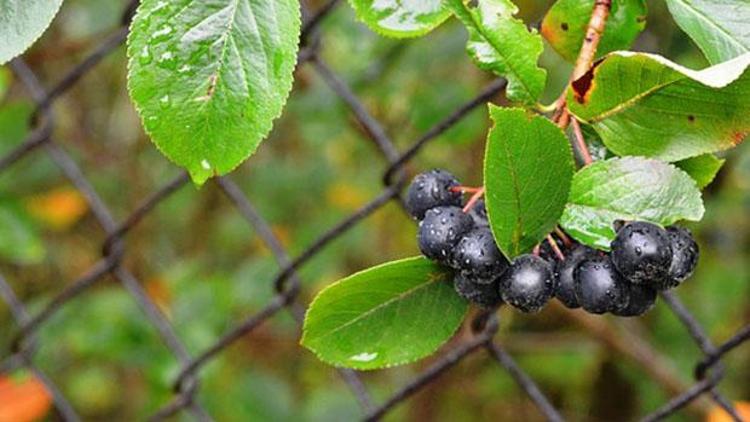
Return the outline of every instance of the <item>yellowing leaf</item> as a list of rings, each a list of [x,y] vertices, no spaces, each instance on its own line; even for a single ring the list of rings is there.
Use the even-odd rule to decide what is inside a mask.
[[[733,422],[733,418],[722,408],[718,406],[714,406],[708,414],[706,418],[706,422]],[[745,420],[750,420],[750,402],[742,401],[734,403],[734,407],[742,418]]]
[[[332,205],[343,210],[354,210],[360,207],[366,200],[365,196],[354,186],[344,183],[337,183],[330,187],[326,193],[327,200]]]
[[[19,379],[0,376],[0,422],[28,422],[41,420],[50,410],[52,402],[51,396],[42,382],[34,376],[24,376]]]
[[[168,284],[163,278],[155,277],[146,281],[144,285],[148,296],[155,302],[162,312],[169,315],[170,306],[172,302],[172,293]]]
[[[26,207],[29,213],[38,220],[53,230],[63,231],[69,228],[80,220],[88,211],[88,205],[84,197],[77,190],[70,188],[59,188],[44,193],[32,196],[26,200]]]

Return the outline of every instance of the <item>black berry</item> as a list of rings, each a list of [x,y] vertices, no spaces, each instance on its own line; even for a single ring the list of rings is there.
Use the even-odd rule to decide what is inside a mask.
[[[459,186],[459,182],[451,173],[441,170],[436,169],[417,175],[413,180],[408,190],[406,198],[406,205],[409,212],[412,216],[418,220],[423,219],[427,210],[440,206],[461,206],[462,192],[455,192],[450,189],[453,187]]]
[[[666,289],[675,287],[691,276],[697,264],[699,257],[699,250],[698,246],[689,230],[682,227],[673,226],[666,228],[670,239],[672,252],[672,260],[669,272],[669,276],[663,284],[657,287],[661,289]]]
[[[485,280],[487,284],[496,278],[508,268],[509,263],[498,249],[493,236],[489,228],[485,227],[479,227],[469,232],[462,237],[453,251],[451,262],[451,266],[455,269],[475,279],[480,283]]]
[[[471,216],[475,223],[479,227],[489,227],[488,217],[484,200],[480,200],[475,203],[469,211],[469,215]]]
[[[579,303],[586,311],[598,314],[625,309],[628,304],[628,283],[616,270],[608,256],[593,256],[581,261],[574,271],[576,297]]]
[[[556,262],[555,270],[555,274],[557,281],[555,292],[555,297],[563,303],[567,307],[573,309],[581,307],[575,295],[575,286],[574,271],[580,262],[587,258],[597,256],[597,251],[584,245],[579,245],[572,248],[565,256],[565,260]]]
[[[626,307],[612,310],[612,313],[618,316],[629,317],[638,316],[643,314],[650,310],[655,304],[657,294],[655,290],[645,285],[628,283],[627,288],[628,303]]]
[[[458,207],[454,206],[442,206],[428,210],[419,225],[418,240],[419,247],[423,254],[429,258],[448,265],[454,248],[462,236],[468,232],[474,227],[472,219]]]
[[[612,261],[619,272],[632,283],[646,283],[654,287],[661,284],[669,275],[669,271],[672,258],[672,252],[670,239],[666,230],[654,224],[646,222],[631,222],[624,225],[619,231],[611,244],[612,254]]]
[[[462,297],[479,306],[487,309],[491,309],[499,306],[502,301],[499,292],[497,281],[491,281],[485,284],[484,280],[480,281],[459,273],[455,275],[454,284],[456,292]]]
[[[554,275],[552,265],[543,259],[533,255],[528,254],[517,257],[509,268],[500,278],[499,287],[502,299],[513,306],[524,312],[538,312],[554,294]]]

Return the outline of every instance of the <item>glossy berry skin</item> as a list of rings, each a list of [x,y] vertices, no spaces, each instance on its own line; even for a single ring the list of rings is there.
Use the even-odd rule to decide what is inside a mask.
[[[555,297],[567,307],[572,309],[581,307],[575,293],[575,286],[574,271],[580,262],[590,257],[596,257],[598,253],[593,249],[583,245],[577,245],[565,255],[565,261],[556,261],[555,270],[555,276],[557,280],[555,292]]]
[[[611,312],[615,315],[625,317],[632,317],[642,315],[650,310],[655,305],[657,294],[656,290],[642,284],[636,284],[628,283],[627,287],[628,303],[626,307],[620,309],[616,309]]]
[[[456,245],[463,235],[470,231],[474,226],[472,219],[458,207],[454,206],[443,206],[430,209],[425,214],[424,219],[420,222],[418,234],[418,240],[419,248],[425,256],[444,264],[449,265],[453,250]]]
[[[698,262],[699,256],[699,250],[698,246],[689,230],[678,226],[671,226],[666,229],[670,239],[672,252],[672,260],[669,272],[669,276],[662,284],[656,287],[662,290],[675,287],[692,275]]]
[[[476,279],[480,283],[485,280],[488,283],[499,276],[508,268],[509,264],[506,258],[502,255],[497,246],[493,236],[489,228],[485,227],[479,227],[469,232],[462,237],[454,249],[451,260],[451,266],[455,269],[469,277]]]
[[[485,280],[478,280],[459,273],[455,275],[454,283],[454,287],[456,291],[460,296],[482,308],[491,309],[499,306],[502,302],[499,292],[497,281],[493,281],[485,282]]]
[[[423,219],[427,210],[440,206],[461,206],[462,193],[449,190],[453,187],[459,186],[458,180],[450,173],[443,170],[435,169],[416,176],[409,187],[406,197],[406,206],[409,212],[415,219],[419,220]]]
[[[593,256],[581,261],[574,271],[576,299],[583,309],[591,313],[600,314],[607,312],[613,312],[624,309],[628,306],[628,282],[616,270],[609,256]]]
[[[611,252],[612,261],[619,272],[632,283],[643,283],[655,287],[661,284],[669,275],[669,271],[672,259],[671,241],[666,230],[654,224],[646,222],[629,222],[622,227],[611,244],[612,254]]]
[[[473,219],[477,227],[489,227],[488,217],[484,200],[480,199],[471,208],[468,213]]]
[[[546,304],[553,295],[555,290],[553,269],[551,264],[537,256],[528,254],[517,257],[507,271],[500,277],[499,286],[501,296],[504,301],[524,312],[537,312]]]

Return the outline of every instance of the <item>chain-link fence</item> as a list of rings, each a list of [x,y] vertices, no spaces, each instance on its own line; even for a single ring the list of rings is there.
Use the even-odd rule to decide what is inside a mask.
[[[259,311],[239,321],[215,343],[197,355],[189,354],[173,327],[122,260],[127,251],[124,240],[135,227],[161,203],[189,182],[188,174],[181,174],[142,200],[125,219],[118,222],[69,154],[52,136],[56,121],[51,105],[124,41],[137,1],[132,1],[127,8],[120,27],[50,88],[45,88],[22,59],[13,60],[11,67],[36,104],[33,131],[20,146],[0,158],[0,173],[25,157],[46,154],[84,197],[104,233],[101,259],[79,278],[68,285],[38,312],[32,316],[0,273],[0,296],[9,307],[18,327],[11,346],[12,354],[3,360],[0,373],[9,373],[19,368],[28,368],[43,382],[53,398],[57,415],[65,420],[80,420],[75,410],[52,379],[34,364],[37,331],[76,296],[85,294],[99,281],[108,276],[114,277],[139,305],[144,317],[155,327],[164,343],[182,366],[174,382],[174,398],[151,417],[156,421],[181,412],[188,412],[199,420],[211,420],[211,416],[195,399],[200,383],[199,371],[215,357],[279,312],[290,312],[299,325],[303,318],[304,307],[294,300],[299,296],[301,283],[297,271],[331,242],[392,201],[402,204],[400,193],[405,183],[403,167],[438,136],[452,127],[474,109],[492,100],[502,92],[506,84],[504,80],[495,80],[474,98],[438,122],[404,151],[398,151],[382,127],[347,85],[320,57],[321,42],[316,33],[317,26],[341,1],[331,0],[317,10],[311,11],[303,4],[302,46],[298,59],[298,66],[311,66],[347,107],[385,161],[382,193],[321,235],[297,257],[291,258],[266,221],[231,177],[217,178],[209,189],[217,189],[225,195],[272,252],[279,266],[278,274],[270,283],[276,292],[271,301]],[[471,322],[473,337],[447,351],[422,372],[382,403],[373,403],[365,385],[356,371],[345,369],[338,370],[358,401],[366,420],[377,420],[433,382],[467,356],[482,351],[508,372],[546,419],[558,421],[564,419],[530,376],[523,371],[495,337],[499,324],[495,314],[477,314]],[[722,357],[750,339],[750,325],[746,326],[719,345],[713,344],[695,318],[673,293],[664,292],[662,298],[684,326],[704,356],[694,367],[695,384],[642,419],[648,421],[662,419],[673,414],[705,394],[737,420],[742,420],[731,403],[716,390],[723,377]]]

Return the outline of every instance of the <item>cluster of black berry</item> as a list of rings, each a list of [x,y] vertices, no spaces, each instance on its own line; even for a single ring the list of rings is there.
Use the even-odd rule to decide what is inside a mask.
[[[490,229],[483,201],[478,201],[465,212],[462,208],[462,194],[459,182],[452,174],[442,170],[433,170],[416,176],[409,188],[405,203],[412,216],[419,221],[418,244],[424,256],[455,270],[454,286],[459,295],[482,307],[493,308],[505,302],[525,312],[537,312],[554,296],[569,308],[580,308],[598,314],[609,312],[619,316],[638,316],[649,310],[655,303],[657,291],[675,287],[691,275],[698,261],[698,246],[687,229],[673,226],[665,229],[655,224],[637,221],[620,224],[609,254],[570,241],[561,243],[559,259],[548,243],[536,253],[517,256],[511,264],[499,250]]]

